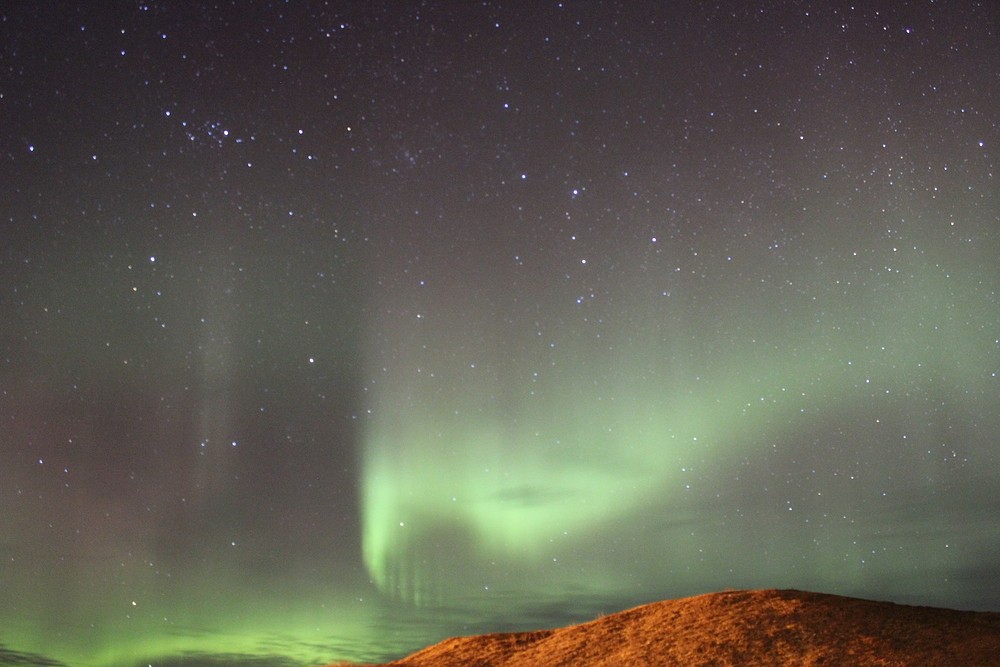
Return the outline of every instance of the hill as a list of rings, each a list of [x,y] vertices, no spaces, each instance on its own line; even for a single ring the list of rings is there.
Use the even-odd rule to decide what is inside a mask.
[[[789,665],[968,666],[1000,665],[1000,613],[959,611],[939,608],[910,606],[794,590],[762,590],[754,591],[729,591],[649,604],[580,624],[559,629],[450,638],[389,664],[393,667],[452,667],[669,666]]]

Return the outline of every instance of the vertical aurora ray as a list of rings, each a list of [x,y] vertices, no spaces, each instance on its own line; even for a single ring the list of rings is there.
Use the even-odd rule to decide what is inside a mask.
[[[987,335],[989,312],[982,290],[983,274],[922,256],[877,292],[857,289],[849,299],[773,298],[731,285],[697,299],[702,309],[669,309],[650,297],[619,298],[629,304],[613,320],[626,323],[590,339],[570,322],[546,334],[543,353],[519,345],[535,320],[491,322],[485,314],[438,301],[399,342],[389,338],[375,377],[371,418],[363,460],[363,558],[373,580],[387,594],[418,604],[449,600],[490,584],[524,591],[556,582],[542,571],[554,552],[569,554],[585,568],[594,586],[614,587],[624,564],[611,562],[598,536],[656,506],[666,514],[685,505],[692,481],[724,487],[723,467],[763,457],[767,443],[792,441],[846,415],[865,421],[872,401],[887,400],[916,414],[926,389],[957,396],[989,391],[980,362],[996,354]],[[808,284],[816,279],[811,269],[791,278],[788,284]],[[879,448],[877,428],[864,428],[867,446]],[[633,538],[651,544],[662,538],[646,533]],[[541,294],[537,306],[543,310],[551,297]],[[637,280],[633,292],[641,295],[644,285]]]

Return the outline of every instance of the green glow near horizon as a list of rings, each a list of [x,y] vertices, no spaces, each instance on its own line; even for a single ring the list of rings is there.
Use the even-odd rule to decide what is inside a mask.
[[[960,280],[922,257],[893,289],[807,304],[794,316],[771,317],[782,306],[758,295],[741,304],[739,295],[716,295],[721,304],[696,319],[718,317],[721,328],[734,321],[751,332],[738,334],[717,330],[691,333],[693,325],[659,313],[651,300],[618,320],[634,323],[588,342],[568,323],[550,336],[569,343],[536,355],[508,353],[499,333],[442,319],[453,348],[435,348],[444,330],[405,331],[412,359],[403,355],[379,375],[363,460],[363,558],[372,578],[385,593],[418,604],[440,602],[489,581],[497,562],[542,567],[557,543],[587,545],[599,530],[625,520],[651,502],[667,513],[680,504],[691,479],[703,484],[723,462],[759,456],[761,443],[796,437],[797,430],[819,428],[829,412],[864,410],[865,397],[877,391],[903,404],[912,389],[943,382],[945,387],[981,391],[988,380],[975,362],[990,354],[983,309],[955,294],[975,295],[976,275]],[[507,578],[506,585],[516,588],[532,578]]]
[[[258,592],[252,605],[246,603],[246,583],[225,572],[211,573],[183,592],[175,588],[156,589],[149,581],[135,581],[135,589],[144,592],[133,601],[120,586],[109,592],[104,604],[77,609],[70,598],[61,601],[63,615],[57,627],[47,627],[39,621],[49,613],[44,608],[23,607],[17,616],[0,616],[3,632],[0,643],[25,654],[33,653],[80,667],[129,667],[156,663],[163,658],[175,662],[180,655],[192,660],[202,654],[212,661],[227,655],[249,660],[280,654],[284,659],[304,665],[323,664],[338,657],[338,642],[344,645],[340,657],[352,656],[358,645],[384,643],[372,618],[373,610],[357,598],[302,591],[292,594],[297,584],[266,593]],[[28,598],[38,607],[41,600]]]

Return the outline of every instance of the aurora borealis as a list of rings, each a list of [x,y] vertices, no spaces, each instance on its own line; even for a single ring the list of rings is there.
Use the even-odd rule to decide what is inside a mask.
[[[993,3],[491,2],[12,3],[0,13],[0,664],[112,667],[249,664],[270,667],[393,659],[449,635],[561,625],[654,600],[731,588],[784,587],[954,608],[1000,610],[1000,190],[996,182],[1000,85],[1000,8]]]

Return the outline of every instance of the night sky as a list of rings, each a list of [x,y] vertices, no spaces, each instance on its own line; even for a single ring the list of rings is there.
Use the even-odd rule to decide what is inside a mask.
[[[250,665],[280,667],[397,657],[449,635],[561,625],[651,601],[731,588],[785,587],[964,609],[1000,610],[1000,4],[955,2],[265,2],[11,2],[0,5],[0,664],[99,667]]]

